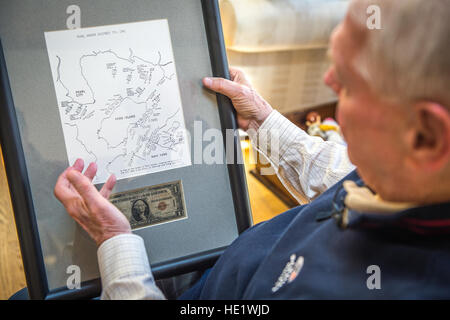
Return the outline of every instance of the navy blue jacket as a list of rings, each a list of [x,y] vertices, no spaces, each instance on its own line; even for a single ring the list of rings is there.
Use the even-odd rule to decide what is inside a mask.
[[[349,211],[350,220],[346,228],[340,227],[341,211],[345,194],[342,184],[344,180],[353,180],[359,185],[364,184],[355,171],[309,204],[292,209],[270,220],[250,228],[231,244],[209,273],[181,298],[218,299],[422,299],[450,298],[450,203],[414,208],[391,215],[367,214]]]

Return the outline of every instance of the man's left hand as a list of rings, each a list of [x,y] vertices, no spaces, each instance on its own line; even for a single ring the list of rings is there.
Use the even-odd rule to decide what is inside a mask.
[[[128,220],[108,199],[116,183],[116,179],[114,175],[109,178],[99,192],[92,183],[97,171],[97,164],[91,163],[83,175],[82,173],[84,166],[83,160],[78,159],[73,166],[68,168],[59,176],[54,191],[55,196],[64,206],[69,214],[91,237],[99,246],[105,241],[117,235],[122,234],[131,233],[131,228]]]

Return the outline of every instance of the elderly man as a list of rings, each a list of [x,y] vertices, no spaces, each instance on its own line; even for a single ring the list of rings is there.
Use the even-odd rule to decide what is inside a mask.
[[[346,148],[307,135],[282,116],[252,90],[242,73],[232,69],[232,81],[208,77],[202,81],[206,87],[230,97],[237,111],[240,128],[250,131],[253,143],[266,144],[260,132],[278,130],[280,144],[279,159],[271,159],[280,176],[291,191],[314,199],[310,204],[292,209],[266,222],[254,226],[241,235],[226,251],[211,270],[183,297],[206,299],[399,298],[450,298],[450,132],[450,45],[447,38],[450,33],[450,0],[352,1],[344,22],[336,28],[331,38],[330,51],[333,63],[324,80],[339,96],[338,119],[348,145],[348,158]],[[83,174],[83,161],[77,161],[74,166],[65,171],[57,182],[55,193],[72,217],[83,226],[99,246],[98,255],[103,287],[102,298],[164,298],[155,285],[141,239],[131,233],[128,221],[107,199],[115,183],[113,176],[98,193],[90,181],[95,174],[96,168],[92,163]],[[381,29],[370,30],[366,24],[368,6],[374,3],[381,9]]]

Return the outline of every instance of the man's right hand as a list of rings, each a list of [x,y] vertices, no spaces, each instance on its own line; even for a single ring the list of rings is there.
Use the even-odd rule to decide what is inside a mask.
[[[230,74],[232,81],[221,78],[204,78],[203,83],[205,87],[230,98],[237,112],[237,119],[239,127],[244,130],[252,129],[257,130],[269,115],[273,109],[252,87],[250,83],[246,78],[243,72],[235,68],[230,68]]]

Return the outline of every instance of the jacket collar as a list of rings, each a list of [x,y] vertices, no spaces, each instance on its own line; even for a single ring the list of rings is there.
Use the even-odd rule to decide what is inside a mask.
[[[367,188],[361,178],[356,174],[347,176],[348,180],[341,182],[336,186],[329,210],[321,211],[316,215],[316,220],[321,221],[330,218],[334,218],[339,226],[343,229],[357,229],[361,228],[378,229],[400,229],[417,234],[424,235],[435,235],[450,234],[450,202],[425,206],[419,206],[409,203],[396,203],[384,201]]]

